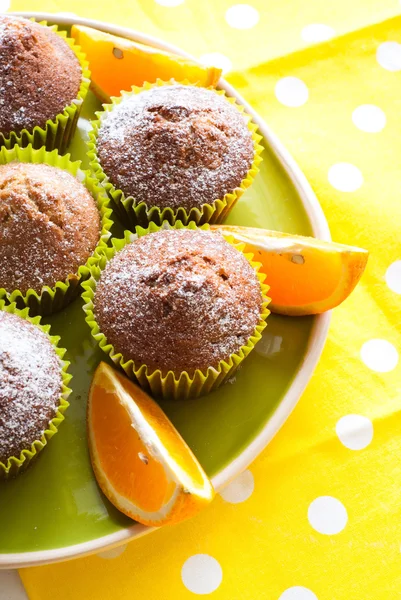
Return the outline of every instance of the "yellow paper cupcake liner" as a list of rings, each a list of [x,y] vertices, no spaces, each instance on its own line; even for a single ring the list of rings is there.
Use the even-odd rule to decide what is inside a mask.
[[[197,229],[197,225],[192,222],[186,226],[178,220],[172,227],[166,220],[160,227],[153,222],[146,228],[137,227],[136,234],[126,231],[123,239],[112,239],[112,247],[103,248],[97,255],[97,261],[91,265],[91,276],[83,285],[84,290],[82,297],[85,303],[83,308],[86,314],[86,320],[91,330],[92,335],[102,349],[111,359],[114,363],[122,368],[129,377],[135,380],[155,397],[182,399],[201,396],[216,389],[233,375],[238,367],[249,354],[260,339],[265,326],[269,311],[267,307],[270,300],[267,296],[269,287],[264,284],[265,275],[258,272],[261,265],[253,261],[253,254],[243,254],[255,270],[260,283],[263,302],[259,322],[253,334],[245,345],[240,348],[238,352],[231,354],[227,360],[221,360],[216,367],[210,367],[204,371],[198,369],[191,375],[185,371],[180,373],[169,372],[164,375],[161,370],[153,370],[144,364],[138,365],[132,360],[125,360],[121,353],[117,353],[112,345],[108,343],[105,335],[101,332],[94,315],[94,301],[96,286],[103,270],[110,259],[127,244],[131,242],[138,237],[158,231],[163,228],[190,229]],[[233,238],[224,238],[242,252],[245,245],[235,243]],[[201,229],[209,229],[209,224],[204,224]]]
[[[10,150],[4,147],[0,149],[0,165],[7,164],[14,161],[29,163],[42,163],[63,169],[79,179],[85,186],[96,201],[101,219],[101,230],[98,244],[92,256],[102,247],[106,245],[111,235],[110,230],[113,224],[109,198],[103,189],[91,175],[88,171],[81,170],[81,161],[71,161],[69,153],[60,157],[56,149],[48,153],[44,147],[37,150],[30,145],[25,148],[17,146]],[[0,287],[0,299],[4,298],[11,302],[15,302],[18,308],[29,307],[31,316],[39,314],[48,315],[60,310],[71,302],[81,291],[80,286],[83,280],[90,275],[89,265],[91,257],[87,262],[79,268],[76,274],[69,275],[65,281],[57,282],[53,288],[47,286],[43,287],[40,294],[31,288],[24,294],[19,290],[7,290]]]
[[[57,346],[61,337],[50,335],[50,325],[40,325],[40,316],[30,317],[28,307],[21,310],[17,309],[15,303],[6,305],[4,301],[0,300],[0,310],[17,315],[37,326],[47,335],[55,350],[59,359],[62,379],[62,387],[59,401],[59,405],[55,417],[49,422],[48,426],[42,435],[40,439],[34,441],[29,449],[24,449],[19,456],[14,456],[9,458],[6,463],[0,462],[0,480],[14,477],[27,468],[49,441],[57,432],[60,425],[64,419],[64,414],[69,405],[67,400],[72,390],[68,386],[72,377],[68,372],[69,362],[63,359],[66,350]]]
[[[130,92],[123,91],[119,97],[111,97],[111,104],[104,104],[104,110],[96,113],[97,119],[92,122],[92,129],[89,133],[88,152],[91,167],[96,177],[102,183],[118,209],[119,215],[123,223],[132,230],[138,225],[146,227],[151,221],[159,225],[166,221],[172,224],[180,220],[184,225],[194,221],[198,226],[207,223],[221,223],[228,215],[246,189],[250,186],[259,170],[258,166],[262,160],[261,153],[263,149],[259,143],[262,138],[257,132],[257,126],[251,121],[251,116],[247,114],[242,106],[237,104],[234,98],[228,97],[223,90],[217,90],[212,87],[207,88],[218,94],[222,95],[242,113],[247,122],[247,126],[251,133],[254,147],[254,159],[251,166],[241,184],[231,192],[226,194],[223,198],[217,199],[211,204],[205,204],[200,208],[193,208],[188,211],[182,207],[176,209],[168,208],[162,209],[155,207],[148,208],[145,202],[136,203],[135,199],[131,196],[127,196],[113,185],[102,168],[97,153],[97,139],[102,120],[117,105],[126,97],[156,87],[178,84],[183,85],[197,85],[185,80],[179,83],[172,79],[168,82],[159,80],[155,83],[146,83],[141,87],[133,86]]]
[[[45,146],[48,151],[55,149],[59,150],[60,154],[64,153],[70,143],[76,128],[80,112],[90,84],[90,76],[89,65],[85,55],[73,39],[68,37],[65,31],[59,30],[56,25],[48,26],[67,43],[74,53],[78,60],[82,71],[81,84],[76,98],[61,113],[56,116],[54,120],[47,120],[44,127],[35,126],[32,130],[24,129],[19,133],[13,132],[7,136],[0,133],[0,147],[13,148],[15,144],[25,147],[31,144],[33,148],[37,149]],[[47,21],[40,21],[39,24],[47,27]],[[34,17],[30,20],[35,21]]]

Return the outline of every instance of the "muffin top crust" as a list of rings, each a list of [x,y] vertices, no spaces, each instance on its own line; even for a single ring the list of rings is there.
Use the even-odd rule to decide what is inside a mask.
[[[121,352],[125,360],[133,359],[137,367],[145,363],[149,368],[175,372],[204,370],[211,366],[217,367],[220,360],[226,359],[245,345],[259,323],[262,301],[261,289],[256,273],[243,254],[230,244],[218,233],[208,231],[183,229],[179,230],[164,230],[144,236],[127,245],[111,259],[102,273],[95,292],[94,313],[101,330],[117,352]]]
[[[0,132],[6,136],[13,131],[19,133],[23,128],[31,130],[36,126],[44,127],[47,120],[54,120],[77,96],[81,84],[82,72],[78,59],[65,41],[50,28],[22,18],[4,15],[0,17]]]
[[[80,265],[85,263],[94,250],[100,237],[100,215],[95,201],[84,185],[73,176],[64,170],[43,164],[22,163],[14,162],[0,166],[0,288],[5,288],[9,293],[17,289],[23,293],[32,288],[39,294],[43,286],[54,287],[57,281],[65,281],[68,277],[76,274]]]
[[[29,449],[35,440],[39,440],[47,427],[56,414],[62,387],[61,365],[55,350],[46,334],[38,327],[16,315],[0,310],[0,461],[4,463],[12,456],[19,457],[22,450]]]
[[[194,207],[200,208],[205,203],[211,204],[239,186],[250,168],[254,157],[253,139],[245,118],[238,109],[223,96],[211,90],[194,86],[173,85],[156,87],[127,96],[109,112],[104,112],[98,134],[97,147],[99,161],[110,182],[127,196],[133,196],[137,204],[143,202],[148,206],[169,207],[175,210],[182,207],[188,210]]]

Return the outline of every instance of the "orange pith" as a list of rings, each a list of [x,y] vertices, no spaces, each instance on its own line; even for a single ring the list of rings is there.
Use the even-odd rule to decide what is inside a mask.
[[[150,397],[131,381],[104,363],[100,363],[95,373],[90,391],[88,409],[88,429],[89,445],[93,467],[100,486],[109,500],[123,512],[143,523],[158,525],[181,520],[192,515],[213,498],[213,488],[193,454],[160,408]]]
[[[187,79],[192,83],[198,83],[203,86],[216,86],[221,74],[221,70],[214,67],[203,66],[191,60],[184,58],[123,38],[102,32],[86,26],[74,25],[71,31],[72,36],[85,53],[90,64],[91,76],[91,85],[94,92],[102,101],[107,102],[111,96],[119,96],[122,90],[130,90],[132,85],[142,86],[145,81],[152,83],[159,79],[168,80],[173,78],[179,81]]]
[[[220,230],[223,235],[231,235],[238,241],[245,242],[245,251],[254,253],[254,259],[262,264],[261,272],[266,273],[266,281],[270,287],[269,294],[272,300],[270,307],[273,312],[291,315],[317,314],[333,308],[347,298],[358,282],[365,268],[369,252],[359,248],[321,241],[311,238],[255,228],[238,226],[220,225],[212,228]]]

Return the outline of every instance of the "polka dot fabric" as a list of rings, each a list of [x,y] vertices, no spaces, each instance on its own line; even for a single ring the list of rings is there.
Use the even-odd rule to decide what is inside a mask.
[[[226,0],[153,0],[149,2],[123,0],[117,5],[102,3],[58,2],[37,1],[34,10],[58,9],[131,26],[177,44],[208,62],[213,54],[228,71],[228,78],[271,126],[297,160],[310,181],[327,216],[334,240],[369,248],[371,255],[366,273],[352,296],[334,312],[328,340],[318,367],[304,395],[282,430],[250,468],[218,494],[214,503],[192,521],[161,529],[124,547],[79,560],[20,571],[31,599],[129,600],[143,597],[149,600],[190,600],[200,596],[218,600],[267,598],[271,600],[348,600],[355,598],[396,600],[401,588],[400,420],[401,378],[401,249],[400,243],[401,135],[399,116],[401,112],[401,22],[399,1],[391,0],[365,0],[326,2],[295,0],[275,4],[260,0],[240,4]],[[258,352],[270,355],[279,350],[281,340],[268,333]],[[12,10],[30,10],[27,0],[12,0]]]

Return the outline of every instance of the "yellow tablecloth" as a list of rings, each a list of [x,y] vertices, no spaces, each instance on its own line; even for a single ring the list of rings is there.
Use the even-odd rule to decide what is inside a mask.
[[[363,600],[393,600],[401,598],[401,421],[399,409],[401,405],[401,280],[401,18],[394,18],[401,9],[398,0],[279,1],[249,0],[249,5],[236,5],[230,0],[121,0],[117,2],[37,0],[11,0],[11,10],[71,11],[83,16],[108,20],[162,37],[199,56],[218,51],[232,62],[229,79],[271,125],[305,171],[326,213],[334,240],[355,243],[372,251],[368,268],[360,286],[346,303],[334,312],[329,338],[317,371],[292,416],[264,453],[212,506],[190,522],[164,529],[111,553],[52,566],[23,570],[21,575],[31,600],[129,600],[143,598],[150,600],[189,599],[204,593],[218,600]],[[9,0],[0,0],[4,10]]]

